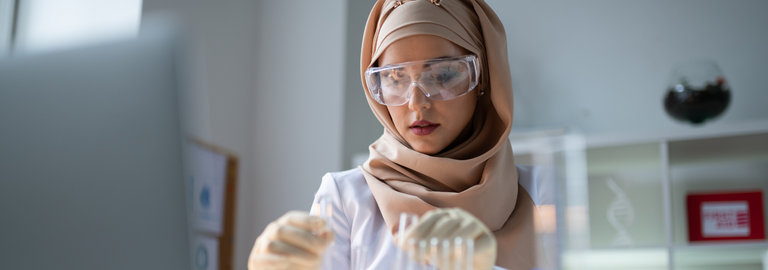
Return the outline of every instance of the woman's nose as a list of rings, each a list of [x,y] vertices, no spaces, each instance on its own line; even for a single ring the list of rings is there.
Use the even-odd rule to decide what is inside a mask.
[[[413,111],[418,111],[422,109],[427,109],[431,108],[431,104],[432,100],[426,96],[421,88],[421,86],[416,83],[412,83],[410,91],[410,98],[408,102],[409,109]]]

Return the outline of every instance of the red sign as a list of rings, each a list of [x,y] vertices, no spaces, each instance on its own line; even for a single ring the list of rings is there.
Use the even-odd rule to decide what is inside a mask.
[[[689,241],[693,242],[702,241],[765,240],[765,227],[763,205],[762,191],[754,191],[752,192],[742,192],[710,194],[688,194],[687,199],[689,234]]]

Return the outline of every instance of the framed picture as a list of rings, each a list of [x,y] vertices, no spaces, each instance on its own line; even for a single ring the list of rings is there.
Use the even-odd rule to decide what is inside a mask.
[[[238,157],[233,153],[222,148],[190,137],[185,144],[185,179],[188,183],[187,194],[189,201],[188,214],[192,223],[190,237],[192,265],[193,269],[204,270],[234,270],[234,235],[235,209],[237,186]]]
[[[748,192],[714,193],[689,194],[687,198],[689,242],[712,241],[765,240],[765,227],[762,191],[750,191]]]

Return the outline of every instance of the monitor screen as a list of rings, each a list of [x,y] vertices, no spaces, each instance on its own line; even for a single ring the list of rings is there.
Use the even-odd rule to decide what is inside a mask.
[[[0,269],[190,269],[190,265],[181,150],[182,144],[178,107],[175,52],[173,39],[156,35],[95,47],[0,60]]]

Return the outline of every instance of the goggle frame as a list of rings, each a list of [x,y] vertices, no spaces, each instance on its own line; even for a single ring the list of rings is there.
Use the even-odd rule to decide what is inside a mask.
[[[456,61],[464,62],[469,68],[469,79],[470,81],[468,89],[464,92],[447,99],[438,100],[438,101],[454,99],[465,95],[475,89],[479,84],[481,76],[481,67],[477,56],[472,54],[455,57],[443,58],[406,62],[389,65],[382,67],[371,67],[366,70],[365,75],[365,80],[367,85],[368,91],[372,98],[382,105],[389,106],[400,106],[408,103],[411,97],[409,95],[402,104],[388,104],[384,101],[383,94],[383,89],[381,89],[381,80],[379,74],[383,71],[391,70],[413,66],[422,66],[426,64],[433,64]],[[426,90],[423,85],[419,80],[413,80],[408,87],[409,90],[415,83],[426,96],[435,100]]]

